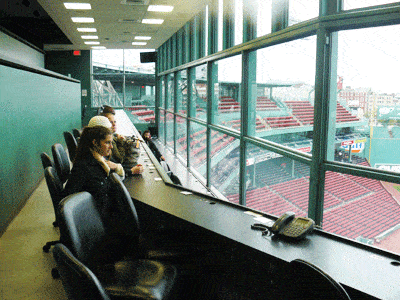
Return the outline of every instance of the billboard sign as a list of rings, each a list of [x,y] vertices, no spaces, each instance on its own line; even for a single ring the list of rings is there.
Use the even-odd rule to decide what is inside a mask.
[[[346,150],[344,151],[349,151],[349,147],[351,147],[351,153],[362,153],[365,147],[366,138],[362,139],[354,140],[346,140],[341,142],[341,147],[339,148]]]
[[[396,172],[400,173],[400,164],[390,164],[376,163],[375,166],[375,168],[388,171]]]

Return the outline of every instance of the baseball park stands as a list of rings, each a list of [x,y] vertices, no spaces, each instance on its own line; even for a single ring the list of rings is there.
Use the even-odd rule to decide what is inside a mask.
[[[328,171],[327,175],[324,204],[324,220],[323,229],[329,232],[337,234],[353,239],[365,239],[371,242],[378,242],[382,234],[394,228],[400,221],[400,205],[384,187],[380,181],[344,174],[340,174]],[[262,167],[263,172],[257,172],[257,178],[264,187],[248,190],[246,194],[246,204],[251,208],[277,215],[281,215],[286,211],[293,211],[299,216],[306,216],[308,208],[309,182],[309,177],[291,178],[289,174],[283,175],[284,169],[277,170],[279,165],[270,163],[268,168]],[[227,195],[228,200],[235,203],[239,202],[238,194]],[[365,160],[360,164],[369,165]]]

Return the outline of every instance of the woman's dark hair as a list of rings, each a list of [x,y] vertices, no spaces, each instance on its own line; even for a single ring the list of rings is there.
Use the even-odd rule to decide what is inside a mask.
[[[95,126],[93,127],[85,127],[82,132],[78,145],[76,155],[74,159],[74,163],[84,159],[91,156],[91,150],[94,150],[93,140],[95,140],[97,144],[100,144],[100,141],[105,139],[108,135],[112,135],[112,130],[103,126]]]

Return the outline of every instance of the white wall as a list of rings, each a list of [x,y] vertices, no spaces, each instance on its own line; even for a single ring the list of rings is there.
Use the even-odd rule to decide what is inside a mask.
[[[0,57],[6,60],[9,60],[20,63],[27,66],[35,67],[44,68],[45,65],[44,60],[44,54],[15,39],[4,33],[0,31]]]

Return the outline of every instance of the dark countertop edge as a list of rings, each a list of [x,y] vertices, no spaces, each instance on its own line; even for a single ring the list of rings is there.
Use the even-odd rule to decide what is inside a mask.
[[[165,185],[176,189],[182,191],[186,191],[190,192],[195,196],[203,198],[212,201],[243,211],[250,211],[272,220],[277,220],[278,216],[273,215],[234,203],[214,197],[210,195],[204,194],[200,192],[192,190],[189,188],[177,185],[174,184],[156,159],[151,151],[145,143],[142,143],[145,150],[157,169],[163,179]],[[360,242],[344,237],[331,233],[325,231],[321,229],[315,228],[314,230],[314,234],[352,246],[356,248],[364,250],[372,253],[377,255],[381,255],[387,258],[391,259],[395,261],[400,262],[400,255],[398,254],[369,245],[365,245]]]
[[[20,62],[10,60],[0,56],[0,65],[2,65],[34,73],[59,79],[68,81],[76,83],[80,83],[80,81],[79,80],[68,77],[55,72],[44,69],[39,67],[35,67],[24,65]]]

